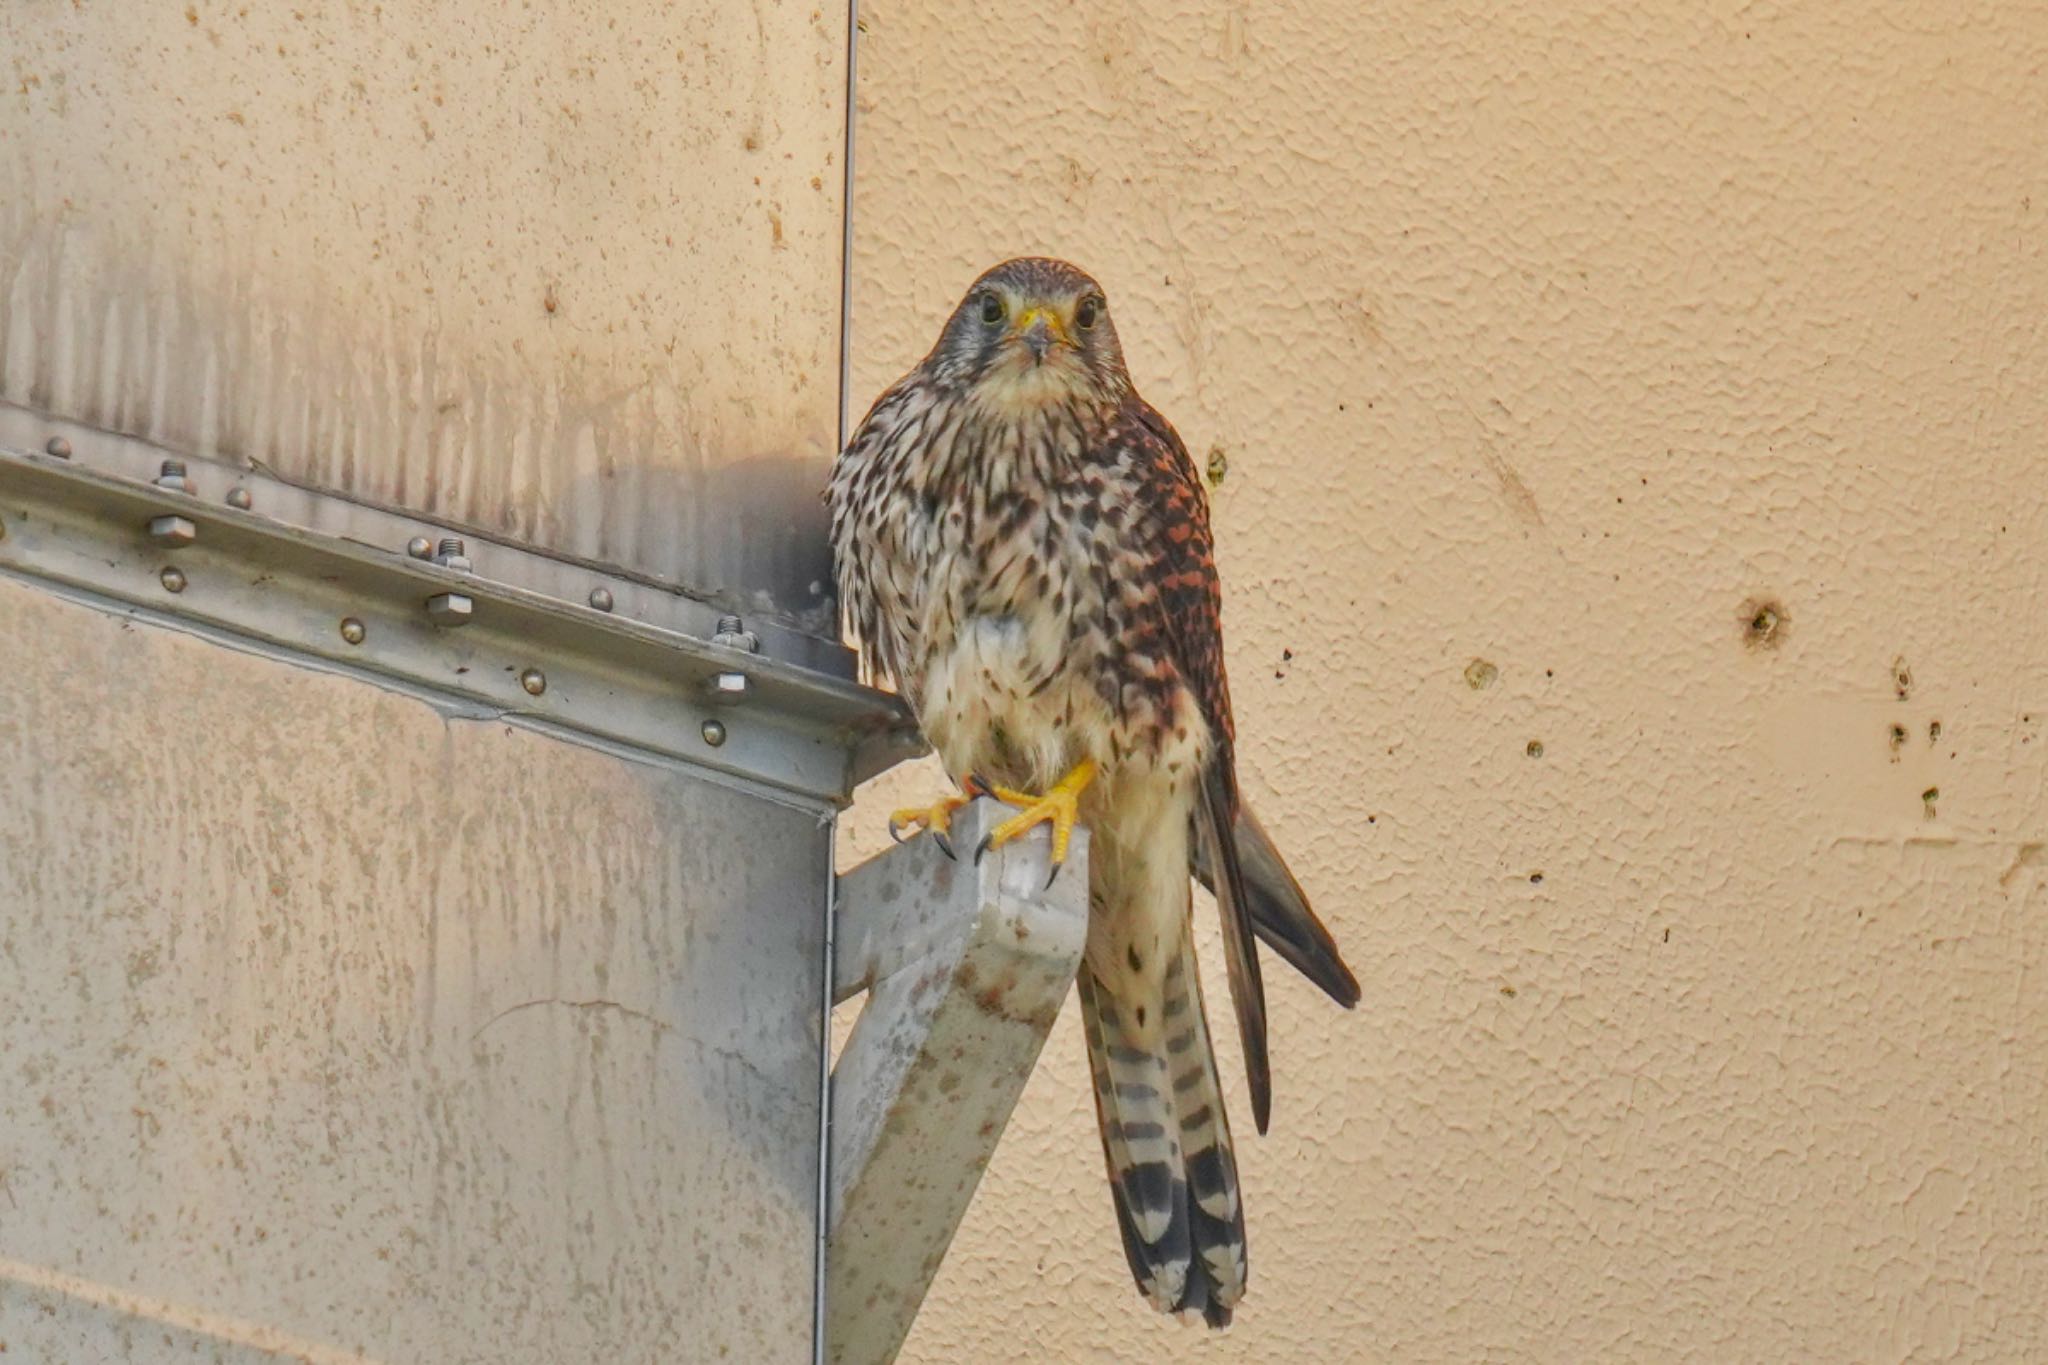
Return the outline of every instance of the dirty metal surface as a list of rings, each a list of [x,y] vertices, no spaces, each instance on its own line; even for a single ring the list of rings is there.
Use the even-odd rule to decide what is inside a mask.
[[[827,807],[656,759],[635,761],[496,718],[475,719],[351,677],[299,667],[0,579],[0,1190],[0,1337],[54,1359],[531,1362],[669,1359],[806,1360],[811,1352]]]
[[[915,838],[864,863],[840,878],[833,993],[841,1002],[866,989],[869,996],[832,1073],[832,1201],[827,1264],[826,1359],[845,1365],[879,1365],[895,1358],[1074,980],[1086,940],[1087,833],[1076,831],[1068,864],[1048,889],[1050,834],[1044,827],[976,863],[968,853],[1008,809],[984,798],[956,816],[953,839],[963,858],[949,860],[930,837]]]
[[[722,642],[710,622],[689,621],[701,635],[595,608],[584,593],[570,599],[518,580],[526,559],[504,547],[459,569],[408,555],[404,542],[368,543],[276,517],[267,503],[240,508],[225,500],[231,489],[200,482],[210,471],[189,466],[182,487],[167,488],[143,479],[132,451],[112,461],[119,473],[96,466],[110,451],[81,432],[65,457],[0,445],[0,573],[15,573],[240,637],[257,646],[435,690],[478,708],[681,759],[816,798],[843,801],[856,782],[917,748],[914,727],[897,699],[773,655]],[[455,622],[435,610],[453,595],[466,608]],[[172,538],[154,532],[169,519],[181,528]],[[317,521],[327,508],[316,501],[306,519]]]
[[[838,406],[846,7],[724,4],[703,0],[567,0],[531,7],[448,0],[429,6],[0,6],[10,92],[0,119],[0,398],[366,501],[694,590],[728,609],[767,614],[826,639],[837,636],[821,501]]]

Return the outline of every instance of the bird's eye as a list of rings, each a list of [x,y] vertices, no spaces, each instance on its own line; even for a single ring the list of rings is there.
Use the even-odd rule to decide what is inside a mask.
[[[1090,295],[1082,300],[1077,308],[1075,316],[1076,325],[1082,330],[1089,330],[1096,324],[1105,305],[1100,296]]]
[[[980,308],[981,321],[986,325],[993,326],[1001,323],[1005,316],[1004,304],[998,295],[990,293],[982,296]]]

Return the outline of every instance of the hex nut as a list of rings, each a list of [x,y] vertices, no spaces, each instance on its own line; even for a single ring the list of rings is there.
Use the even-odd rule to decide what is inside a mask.
[[[716,700],[727,702],[736,701],[743,697],[748,688],[748,678],[743,672],[720,672],[714,676],[712,683],[712,691]]]
[[[469,595],[457,593],[442,593],[429,598],[425,605],[428,616],[438,625],[446,627],[456,627],[468,624],[474,618],[474,601]]]
[[[713,644],[750,653],[758,652],[760,642],[757,634],[744,628],[742,618],[736,615],[727,614],[719,617],[712,640]]]
[[[148,525],[149,536],[158,543],[170,548],[182,547],[195,542],[197,534],[195,524],[183,516],[165,515],[153,518]]]

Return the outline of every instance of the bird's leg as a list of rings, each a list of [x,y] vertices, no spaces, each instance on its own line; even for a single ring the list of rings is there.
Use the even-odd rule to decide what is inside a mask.
[[[909,807],[896,810],[890,816],[888,826],[892,838],[899,842],[920,829],[929,830],[942,851],[950,858],[957,857],[949,838],[951,820],[958,811],[980,795],[991,794],[993,790],[977,776],[969,775],[960,782],[964,794],[944,796],[928,807]]]
[[[1047,884],[1057,877],[1067,855],[1073,829],[1078,819],[1080,797],[1096,775],[1097,767],[1093,759],[1084,759],[1041,797],[999,788],[991,790],[1000,800],[1025,807],[1022,811],[999,824],[986,835],[976,852],[977,861],[988,849],[1003,846],[1040,824],[1049,822],[1053,825],[1052,868]]]

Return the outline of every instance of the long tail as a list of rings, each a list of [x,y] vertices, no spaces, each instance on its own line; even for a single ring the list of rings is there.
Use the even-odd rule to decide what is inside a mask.
[[[1342,958],[1332,935],[1315,914],[1278,851],[1249,807],[1239,802],[1233,831],[1253,929],[1260,939],[1339,1004],[1350,1009],[1361,998],[1358,983]],[[1204,839],[1192,843],[1195,876],[1212,892],[1216,889]]]
[[[1078,978],[1083,1018],[1110,1183],[1129,1264],[1140,1289],[1160,1311],[1200,1311],[1211,1326],[1227,1325],[1247,1283],[1244,1223],[1230,1134],[1209,1038],[1192,942],[1188,940],[1165,972],[1156,1028],[1136,1027],[1145,1002],[1120,1000],[1084,965]]]

